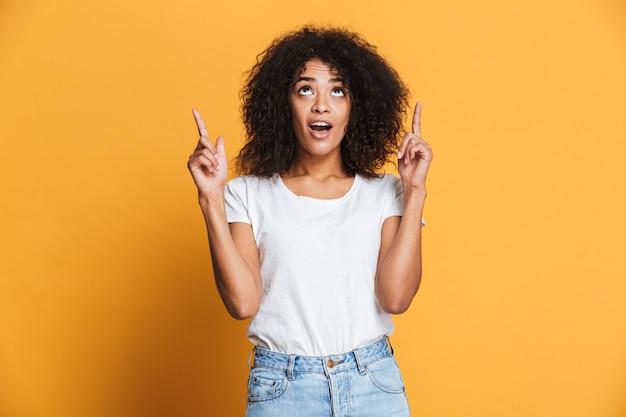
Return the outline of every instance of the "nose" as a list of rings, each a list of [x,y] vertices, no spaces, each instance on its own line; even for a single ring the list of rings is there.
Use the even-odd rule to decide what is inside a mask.
[[[312,107],[312,111],[315,113],[322,113],[329,112],[329,106],[327,101],[327,97],[323,95],[316,95],[315,100]]]

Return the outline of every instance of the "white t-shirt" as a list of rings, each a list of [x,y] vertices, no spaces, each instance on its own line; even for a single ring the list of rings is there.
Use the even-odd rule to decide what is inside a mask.
[[[248,337],[255,346],[284,353],[314,356],[322,356],[346,352],[371,343],[394,331],[393,319],[378,306],[374,290],[374,282],[380,246],[382,224],[387,217],[402,215],[403,205],[402,183],[397,177],[387,174],[381,178],[367,179],[357,175],[350,190],[338,199],[324,200],[294,195],[277,175],[272,178],[245,176],[232,179],[226,186],[226,214],[229,222],[243,222],[251,225],[259,252],[263,291],[260,308],[248,327]]]

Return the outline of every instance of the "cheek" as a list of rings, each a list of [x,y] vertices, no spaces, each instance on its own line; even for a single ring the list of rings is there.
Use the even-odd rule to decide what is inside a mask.
[[[343,109],[346,115],[346,117],[349,117],[351,112],[351,101],[348,95],[348,98],[342,103]]]
[[[292,108],[288,111],[290,112],[291,126],[293,131],[296,136],[297,137],[302,136],[301,135],[305,129],[303,118],[299,115],[298,110],[297,108]]]
[[[305,119],[305,113],[302,104],[292,102],[291,104],[290,102],[290,109],[289,109],[291,116],[291,118],[294,124],[301,122]]]
[[[351,117],[351,107],[350,103],[348,103],[344,106],[343,111],[343,118],[346,124],[347,123],[348,123]]]

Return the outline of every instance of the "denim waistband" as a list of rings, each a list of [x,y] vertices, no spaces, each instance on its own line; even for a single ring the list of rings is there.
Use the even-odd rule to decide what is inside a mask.
[[[284,354],[260,348],[254,348],[250,358],[254,360],[250,367],[256,367],[261,366],[285,371],[291,380],[294,373],[318,373],[327,375],[354,368],[358,368],[361,373],[366,373],[367,365],[378,360],[393,354],[393,349],[387,337],[386,337],[374,343],[346,353],[326,356],[301,356],[293,354]]]

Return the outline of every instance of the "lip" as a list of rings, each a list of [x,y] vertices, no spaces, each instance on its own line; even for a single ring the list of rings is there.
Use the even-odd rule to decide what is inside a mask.
[[[332,126],[330,129],[324,130],[317,130],[311,129],[309,126],[309,132],[312,137],[316,139],[325,139],[331,135],[332,131]]]
[[[308,129],[311,136],[317,139],[324,139],[328,137],[333,129],[333,125],[329,121],[320,119],[316,119],[308,122]],[[320,130],[316,130],[312,128],[312,125],[316,123],[322,123],[330,127],[328,129]]]
[[[331,134],[332,128],[327,130],[322,130],[320,131],[314,130],[309,127],[309,132],[312,137],[316,139],[326,139]]]

